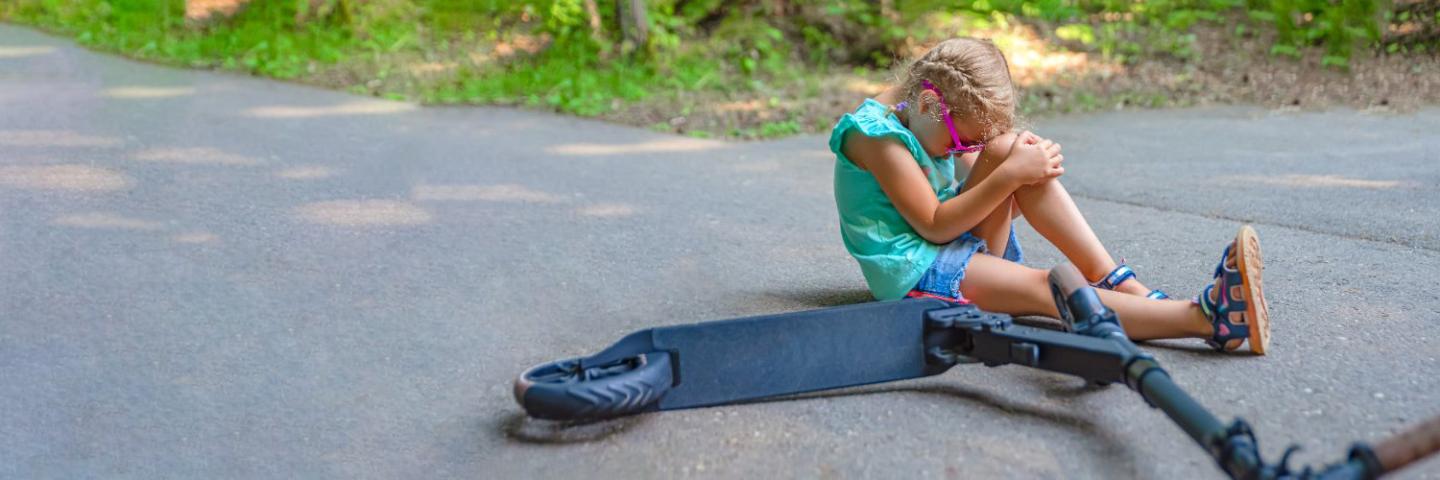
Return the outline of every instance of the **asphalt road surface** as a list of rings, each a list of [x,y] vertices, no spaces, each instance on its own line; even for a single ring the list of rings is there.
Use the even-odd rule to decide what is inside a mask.
[[[825,136],[745,143],[692,139],[537,112],[499,108],[430,108],[245,77],[158,67],[91,52],[24,28],[0,25],[0,478],[778,478],[1219,478],[1220,472],[1182,431],[1124,387],[1090,388],[1074,378],[1016,367],[960,367],[942,376],[773,402],[659,413],[576,427],[526,419],[510,395],[513,376],[534,363],[595,352],[628,332],[642,328],[869,301],[862,277],[839,240]],[[1082,115],[1039,120],[1033,129],[1066,145],[1066,184],[1113,255],[1126,258],[1149,285],[1186,297],[1202,288],[1224,244],[1243,222],[1258,228],[1265,250],[1274,340],[1268,357],[1211,353],[1197,340],[1145,344],[1196,398],[1226,420],[1240,415],[1255,426],[1265,458],[1276,461],[1289,443],[1302,444],[1298,465],[1337,461],[1354,440],[1375,440],[1440,411],[1440,109],[1404,114],[1350,111],[1294,112],[1228,107]],[[1019,231],[1031,266],[1049,267],[1062,257],[1023,222]],[[1440,458],[1405,471],[1401,478],[1440,478]]]

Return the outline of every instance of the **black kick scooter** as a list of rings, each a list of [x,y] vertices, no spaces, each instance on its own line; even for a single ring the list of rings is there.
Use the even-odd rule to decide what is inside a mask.
[[[1050,283],[1065,332],[1013,324],[1012,317],[933,299],[909,299],[648,329],[630,334],[596,355],[542,364],[523,372],[515,382],[514,397],[531,417],[556,420],[594,420],[652,411],[703,407],[776,396],[938,375],[961,363],[982,363],[990,367],[1013,364],[1073,375],[1098,384],[1123,383],[1172,420],[1215,459],[1222,471],[1237,479],[1312,478],[1355,479],[1379,477],[1440,450],[1440,415],[1374,445],[1355,443],[1344,460],[1318,468],[1291,469],[1288,455],[1300,447],[1292,445],[1277,464],[1261,460],[1255,436],[1243,418],[1226,425],[1173,382],[1166,370],[1127,338],[1113,311],[1104,305],[1074,266],[1066,263],[1050,271]]]

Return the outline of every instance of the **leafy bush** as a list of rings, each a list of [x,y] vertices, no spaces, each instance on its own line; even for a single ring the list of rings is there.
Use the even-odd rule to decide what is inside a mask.
[[[1357,48],[1423,51],[1440,21],[1440,12],[1415,8],[1414,1],[1398,10],[1374,0],[979,0],[958,3],[935,0],[648,0],[639,16],[623,13],[632,0],[254,0],[232,19],[188,26],[179,0],[0,0],[0,20],[26,23],[75,37],[81,44],[150,60],[203,68],[233,69],[277,78],[312,79],[348,68],[339,86],[366,93],[439,102],[501,103],[545,107],[586,116],[601,115],[660,94],[675,99],[700,90],[770,97],[777,86],[846,69],[885,70],[917,47],[955,33],[955,23],[1020,22],[1035,27],[1041,35],[1121,62],[1164,55],[1187,61],[1195,57],[1195,25],[1233,29],[1237,35],[1273,35],[1272,55],[1297,57],[1313,48],[1323,51],[1322,63],[1344,69]],[[446,75],[420,84],[396,72],[417,60],[448,65]],[[1402,43],[1382,43],[1381,24],[1412,24],[1418,18],[1431,26]],[[766,119],[752,133],[768,137],[806,129],[793,119]],[[537,47],[501,56],[499,47],[523,43]],[[497,52],[484,61],[467,61],[477,49]]]
[[[1241,34],[1274,28],[1276,39],[1272,54],[1297,56],[1308,47],[1324,48],[1324,64],[1341,67],[1346,66],[1356,44],[1377,45],[1380,40],[1381,17],[1377,0],[1154,0],[1143,2],[1120,0],[981,0],[974,3],[976,9],[1008,14],[1058,25],[1055,31],[1059,38],[1093,46],[1109,57],[1124,61],[1143,54],[1168,54],[1184,59],[1193,55],[1195,36],[1188,31],[1197,23],[1206,22],[1217,25],[1238,20],[1235,32]]]

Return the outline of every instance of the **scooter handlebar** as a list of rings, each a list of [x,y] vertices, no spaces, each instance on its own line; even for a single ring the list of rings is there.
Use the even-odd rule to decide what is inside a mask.
[[[1393,472],[1411,463],[1440,451],[1440,415],[1437,415],[1407,430],[1392,436],[1380,442],[1373,447],[1373,451],[1379,461],[1384,473]]]

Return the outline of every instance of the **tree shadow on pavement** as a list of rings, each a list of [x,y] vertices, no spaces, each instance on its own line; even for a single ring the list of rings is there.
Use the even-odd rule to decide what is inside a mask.
[[[1032,378],[1032,382],[1037,383],[1047,397],[1063,399],[1070,399],[1089,395],[1106,391],[1109,388],[1128,388],[1123,385],[1104,385],[1073,377],[1066,377],[1067,382],[1043,381]]]
[[[823,308],[862,303],[874,302],[875,299],[868,289],[860,288],[850,289],[810,289],[768,290],[763,294],[768,297],[817,308]]]
[[[1162,350],[1200,359],[1212,360],[1218,355],[1225,355],[1216,352],[1206,344],[1195,339],[1172,339],[1168,340],[1152,340],[1134,343],[1143,349]],[[1242,351],[1241,356],[1245,356]]]
[[[873,395],[916,394],[935,396],[972,406],[987,407],[1003,417],[1037,419],[1045,423],[1074,431],[1074,438],[1082,438],[1089,457],[1106,471],[1104,476],[1121,478],[1134,477],[1140,474],[1135,454],[1128,443],[1115,437],[1113,432],[1089,416],[1058,408],[1049,408],[1031,403],[1016,401],[981,390],[953,384],[924,384],[920,385],[879,386],[820,392],[738,402],[734,405],[758,404]],[[663,413],[655,412],[600,421],[562,422],[531,419],[521,412],[515,412],[497,421],[497,428],[508,441],[536,445],[561,445],[590,443],[604,440],[626,431],[653,418],[663,418]]]
[[[955,401],[970,406],[979,405],[995,411],[999,415],[1010,417],[1026,417],[1075,431],[1097,465],[1103,465],[1108,472],[1104,477],[1125,478],[1140,476],[1138,464],[1129,443],[1115,437],[1113,432],[1088,416],[1057,408],[1047,408],[1035,404],[1016,401],[981,390],[948,383],[939,383],[915,385],[877,386],[794,395],[743,402],[739,404],[752,404],[811,400],[836,397],[851,397],[884,394],[918,394],[935,396]]]
[[[861,288],[843,289],[823,289],[816,289],[766,290],[763,295],[771,299],[779,299],[788,302],[816,308],[826,308],[863,303],[869,303],[877,301],[868,289]],[[1064,326],[1058,319],[1040,316],[1019,316],[1013,318],[1016,324],[1021,325],[1052,330],[1062,330]]]
[[[501,419],[498,423],[498,429],[507,440],[527,444],[550,445],[582,444],[603,440],[628,430],[645,421],[650,415],[637,415],[597,421],[555,421],[532,419],[520,411]]]

